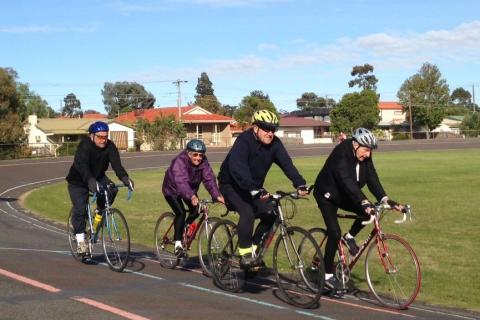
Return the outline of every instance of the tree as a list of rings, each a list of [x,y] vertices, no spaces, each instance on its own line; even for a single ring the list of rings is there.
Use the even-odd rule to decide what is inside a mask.
[[[29,115],[35,114],[40,118],[54,118],[57,114],[48,104],[46,100],[43,99],[37,94],[33,91],[31,91],[28,84],[17,83],[17,91],[19,95],[20,103],[24,105],[25,111],[26,112],[25,117]]]
[[[250,95],[244,97],[236,110],[234,114],[234,118],[243,126],[247,125],[251,123],[251,119],[255,111],[263,109],[267,109],[278,114],[278,113],[274,105],[270,100],[268,95],[259,90],[253,90]]]
[[[23,144],[27,138],[23,128],[22,120],[22,115],[25,115],[24,107],[21,103],[19,94],[17,91],[16,79],[17,75],[16,71],[10,68],[0,68],[0,159],[6,159],[13,158],[26,154],[27,150]]]
[[[473,112],[473,113],[466,115],[463,120],[460,126],[461,132],[465,135],[471,137],[478,137],[480,134],[480,113],[478,112]]]
[[[61,112],[64,117],[68,117],[72,118],[77,117],[81,117],[83,116],[83,112],[81,110],[81,101],[76,98],[75,94],[71,93],[69,93],[64,99],[64,107],[63,107]]]
[[[306,111],[312,110],[314,108],[325,107],[330,106],[328,107],[332,107],[336,104],[335,100],[331,99],[326,99],[322,97],[317,96],[315,93],[311,92],[306,92],[302,94],[301,98],[300,98],[296,100],[297,108]]]
[[[233,116],[235,112],[238,108],[238,106],[224,105],[223,104],[222,108],[224,112],[222,113],[225,115],[230,117],[234,117]]]
[[[418,73],[412,76],[403,83],[397,94],[397,96],[408,115],[408,106],[411,106],[412,122],[420,126],[424,126],[430,131],[434,129],[440,124],[443,119],[447,105],[450,99],[449,88],[446,80],[441,78],[441,74],[437,66],[426,62],[422,66]],[[429,138],[428,132],[426,137]]]
[[[128,112],[137,109],[146,109],[153,108],[156,100],[152,93],[146,91],[143,85],[133,82],[120,82],[112,83],[106,82],[102,91],[103,101],[106,111],[110,117],[116,116],[120,113]]]
[[[214,90],[211,82],[208,76],[205,72],[202,72],[199,78],[197,83],[196,90],[197,94],[195,95],[196,101],[195,99],[195,104],[213,113],[223,113],[222,107],[217,98],[214,94]]]
[[[349,81],[349,87],[357,86],[364,90],[369,89],[367,90],[376,91],[376,84],[378,81],[375,75],[368,73],[373,73],[374,67],[368,64],[364,64],[363,66],[354,66],[351,73],[351,76],[356,77],[354,80]]]
[[[471,107],[472,105],[472,96],[469,91],[468,91],[461,87],[454,89],[451,94],[450,99],[453,104],[458,105],[465,107]]]
[[[141,143],[144,141],[152,145],[152,150],[172,150],[176,149],[181,140],[186,137],[186,132],[182,123],[175,121],[175,116],[171,115],[167,117],[157,117],[153,122],[149,122],[143,119],[139,119],[136,124],[137,136]]]
[[[366,89],[359,93],[350,93],[343,96],[341,100],[337,105],[330,113],[331,123],[331,130],[334,132],[352,132],[355,128],[362,127],[372,129],[377,125],[380,120],[378,105],[379,97],[374,91]]]

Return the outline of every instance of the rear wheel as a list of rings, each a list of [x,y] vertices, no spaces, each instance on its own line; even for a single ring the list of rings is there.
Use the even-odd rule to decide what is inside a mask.
[[[238,239],[237,228],[235,224],[228,220],[223,220],[215,224],[208,239],[208,252],[209,264],[215,284],[222,289],[233,292],[238,292],[244,287],[246,272],[240,267],[239,260],[239,255],[236,253],[238,249]]]
[[[178,265],[179,261],[178,257],[175,254],[175,247],[174,232],[175,234],[174,221],[175,215],[171,212],[165,212],[158,218],[155,229],[154,235],[155,239],[155,243],[157,258],[161,266],[167,268],[173,269]]]
[[[209,266],[208,259],[208,236],[210,235],[214,225],[222,220],[216,217],[212,217],[203,221],[198,234],[198,256],[199,262],[204,272],[208,277],[212,277],[212,273]],[[215,240],[213,240],[213,245],[215,245]]]
[[[276,241],[273,254],[273,267],[277,281],[278,287],[290,304],[305,308],[309,308],[317,304],[321,296],[324,283],[325,273],[323,261],[323,257],[316,242],[307,231],[299,227],[287,227],[279,236]]]
[[[128,226],[125,218],[121,211],[112,207],[104,213],[103,222],[101,231],[101,236],[106,260],[110,267],[114,271],[121,272],[126,266],[128,262],[130,253],[130,238]]]
[[[365,269],[367,282],[371,291],[379,302],[383,305],[387,307],[399,309],[406,309],[415,299],[419,291],[421,284],[421,274],[419,262],[414,251],[406,240],[396,235],[382,235],[380,241],[378,239],[369,246],[366,258]]]

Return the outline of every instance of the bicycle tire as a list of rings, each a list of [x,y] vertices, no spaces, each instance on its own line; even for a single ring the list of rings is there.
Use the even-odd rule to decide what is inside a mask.
[[[77,253],[77,243],[76,236],[73,230],[73,226],[71,222],[71,220],[73,213],[73,208],[72,208],[69,213],[68,219],[67,222],[67,228],[68,240],[71,254],[74,259],[78,261],[82,261],[84,260],[84,256]],[[85,240],[89,245],[90,256],[92,256],[93,252],[92,251],[92,246],[90,240],[90,227],[87,219],[86,228],[86,232]]]
[[[244,286],[246,278],[246,272],[239,266],[239,255],[236,253],[238,249],[238,240],[237,227],[232,221],[226,220],[222,220],[214,225],[209,238],[208,239],[208,258],[210,269],[212,273],[212,277],[215,285],[224,290],[232,292],[239,292]]]
[[[293,305],[304,308],[310,308],[318,304],[322,294],[322,289],[324,285],[325,273],[323,261],[323,257],[317,243],[309,233],[305,229],[295,226],[287,228],[278,236],[274,246],[273,259],[273,268],[277,282],[278,287],[288,302]]]
[[[367,282],[370,290],[377,300],[384,306],[396,309],[407,309],[410,304],[414,301],[420,289],[421,283],[421,273],[419,261],[413,249],[408,242],[399,236],[391,234],[386,234],[381,236],[381,240],[378,239],[369,246],[365,262],[365,273]],[[389,268],[387,273],[384,264]]]
[[[197,241],[198,249],[198,259],[204,273],[207,277],[212,277],[212,273],[208,261],[208,237],[212,230],[213,226],[217,223],[221,221],[221,219],[216,217],[209,217],[208,220],[204,220],[199,230],[198,235],[198,243]]]
[[[175,254],[175,244],[174,235],[175,231],[174,224],[175,215],[171,212],[166,212],[161,214],[157,221],[154,233],[156,252],[157,258],[161,266],[166,268],[173,269],[178,265],[180,260]]]
[[[128,262],[130,254],[130,237],[128,225],[122,212],[115,208],[111,208],[104,213],[102,227],[99,233],[101,233],[102,245],[106,260],[111,270],[118,272],[122,272],[126,266]]]

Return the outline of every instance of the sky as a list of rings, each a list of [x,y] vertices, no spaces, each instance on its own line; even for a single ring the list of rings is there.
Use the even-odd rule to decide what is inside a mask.
[[[404,81],[418,72],[424,62],[436,64],[452,91],[459,87],[480,94],[480,1],[474,0],[311,0],[43,0],[0,1],[0,67],[11,67],[19,73],[17,81],[30,84],[30,89],[47,101],[52,108],[59,111],[67,94],[74,93],[81,102],[82,110],[92,109],[105,113],[101,92],[105,82],[127,81],[140,83],[156,97],[156,107],[177,106],[177,88],[173,81],[180,80],[182,104],[195,101],[197,79],[205,71],[213,84],[214,93],[222,104],[237,105],[253,90],[260,90],[267,94],[278,110],[296,110],[296,100],[305,92],[313,92],[320,96],[340,100],[344,94],[359,90],[348,86],[353,65],[373,64],[381,101],[397,101],[396,93]]]

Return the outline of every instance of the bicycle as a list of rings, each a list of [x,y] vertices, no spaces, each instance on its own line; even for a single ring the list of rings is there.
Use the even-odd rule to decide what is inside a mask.
[[[361,223],[365,225],[373,223],[373,228],[355,256],[351,256],[343,238],[339,241],[337,254],[335,275],[343,287],[335,293],[341,296],[347,292],[352,270],[359,260],[361,255],[367,250],[365,261],[365,273],[368,286],[371,292],[379,303],[386,307],[397,309],[406,309],[415,299],[420,289],[421,283],[421,273],[419,261],[413,249],[407,241],[395,234],[387,234],[382,231],[380,223],[386,212],[394,210],[387,204],[375,204],[375,210],[368,220]],[[320,247],[324,248],[327,237],[326,230],[322,228],[314,228],[309,230],[310,234],[317,240]],[[399,220],[395,220],[395,223],[403,223],[412,217],[410,205],[405,205],[402,211],[403,217]],[[339,213],[338,218],[359,219],[358,215]]]
[[[181,258],[188,259],[188,252],[198,232],[199,233],[198,242],[198,259],[204,274],[210,277],[211,272],[207,263],[207,259],[203,256],[207,253],[207,239],[214,224],[221,220],[216,217],[209,217],[209,206],[215,202],[211,200],[200,200],[196,210],[199,215],[198,222],[186,226],[182,235],[182,245],[185,250],[182,257],[175,254],[174,225],[174,221],[175,215],[171,212],[166,212],[160,215],[157,221],[154,233],[156,251],[157,257],[161,266],[166,268],[173,269],[180,263]]]
[[[280,230],[273,249],[273,269],[278,287],[288,302],[293,305],[305,308],[309,308],[318,303],[322,291],[317,288],[323,288],[325,274],[323,258],[313,261],[313,257],[322,257],[320,249],[313,237],[303,228],[296,226],[289,226],[282,210],[281,199],[287,197],[294,199],[300,198],[297,192],[288,192],[278,191],[274,194],[271,194],[269,198],[272,202],[276,219],[270,230],[263,236],[254,253],[256,265],[260,265],[275,235]],[[217,223],[212,229],[208,245],[208,257],[215,285],[226,291],[237,292],[242,289],[248,276],[248,272],[240,267],[240,256],[238,252],[238,237],[236,224],[230,220],[224,219]]]
[[[88,251],[85,255],[77,253],[77,242],[71,222],[73,211],[73,207],[70,211],[67,223],[67,228],[70,250],[72,255],[77,261],[88,262],[93,261],[94,245],[101,239],[102,246],[105,259],[111,270],[118,272],[122,272],[126,266],[130,255],[130,238],[129,229],[125,218],[122,212],[118,209],[111,207],[108,195],[110,189],[127,187],[122,184],[117,184],[111,183],[98,192],[89,195],[93,199],[87,203],[87,208],[85,240],[88,244]],[[94,231],[94,215],[91,206],[96,200],[100,192],[105,198],[105,209],[99,211],[96,209],[94,214],[102,214],[102,219]],[[129,188],[127,199],[131,198],[131,191]]]

